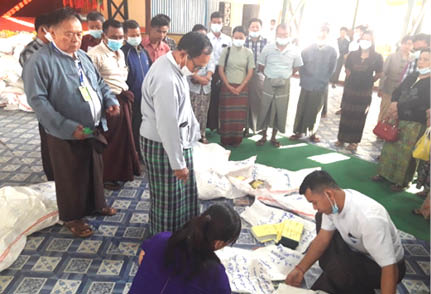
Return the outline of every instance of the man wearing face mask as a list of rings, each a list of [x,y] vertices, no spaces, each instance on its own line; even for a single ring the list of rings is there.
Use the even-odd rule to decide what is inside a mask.
[[[316,216],[316,228],[317,234],[303,258],[287,276],[286,283],[293,286],[300,286],[306,272],[317,260],[323,272],[311,288],[333,294],[373,294],[375,289],[381,289],[382,294],[395,294],[397,285],[404,277],[406,268],[404,257],[404,250],[397,230],[385,208],[374,200],[354,190],[348,189],[341,189],[330,175],[324,171],[315,171],[308,175],[301,184],[300,191],[318,212]]]
[[[249,106],[247,124],[245,134],[247,136],[250,127],[255,133],[257,129],[257,117],[260,106],[260,101],[262,96],[264,76],[263,74],[256,69],[249,84],[248,100]],[[244,46],[252,50],[253,52],[255,64],[256,64],[259,56],[263,49],[268,43],[267,39],[262,36],[262,21],[256,18],[250,19],[248,30],[249,34],[246,38]]]
[[[212,51],[212,46],[209,40],[205,35],[198,32],[189,32],[178,43],[177,49],[159,58],[151,67],[144,81],[142,89],[142,122],[140,131],[142,151],[148,174],[151,206],[149,215],[150,231],[151,235],[167,231],[175,231],[180,228],[189,220],[199,212],[197,190],[193,168],[192,143],[200,139],[200,128],[192,109],[190,98],[190,92],[187,77],[206,66],[210,59]]]
[[[210,21],[210,31],[207,35],[212,44],[213,50],[213,60],[216,65],[218,64],[223,48],[232,46],[232,41],[230,37],[222,33],[223,23],[223,18],[220,12],[216,11],[211,14]],[[217,130],[219,126],[218,109],[219,111],[219,99],[221,87],[221,82],[220,77],[218,73],[218,66],[216,66],[214,74],[212,77],[211,86],[211,98],[208,113],[207,123],[207,127],[213,130]]]
[[[267,128],[272,126],[273,130],[271,140],[271,144],[276,148],[280,147],[280,142],[276,140],[277,131],[285,132],[286,127],[287,113],[290,92],[290,78],[303,64],[299,49],[294,45],[289,37],[289,28],[284,24],[279,24],[276,29],[276,42],[268,44],[263,50],[258,59],[259,71],[264,73],[265,77],[262,100],[261,99],[260,109],[257,120],[257,128],[263,130],[262,137],[256,144],[258,146],[263,146],[267,140]]]
[[[414,36],[413,37],[413,61],[409,62],[404,71],[403,76],[400,82],[404,81],[405,78],[409,75],[413,73],[417,70],[417,64],[421,50],[425,49],[430,47],[431,35],[423,34],[425,33],[421,33]]]
[[[105,188],[113,190],[119,190],[125,181],[132,181],[135,175],[140,175],[139,158],[135,146],[132,129],[132,115],[131,111],[134,100],[134,96],[126,82],[128,75],[128,69],[126,65],[123,51],[119,49],[123,46],[124,40],[124,34],[122,24],[116,20],[111,19],[103,22],[103,29],[102,42],[88,52],[100,74],[116,96],[120,104],[120,116],[114,119],[109,119],[108,122],[109,131],[105,134],[109,144],[103,153],[104,163],[104,174]]]
[[[149,57],[148,53],[141,44],[142,40],[141,35],[141,31],[138,23],[134,20],[126,20],[123,25],[126,43],[121,48],[125,56],[125,60],[129,70],[127,80],[126,82],[129,87],[130,91],[132,91],[134,95],[134,102],[132,108],[132,128],[136,151],[137,151],[141,162],[143,161],[139,143],[140,141],[139,129],[142,121],[142,115],[140,110],[142,94],[141,89],[143,80],[151,65],[151,60]]]
[[[98,212],[103,215],[113,215],[116,211],[106,205],[103,187],[103,168],[102,151],[106,141],[100,133],[102,129],[107,130],[105,114],[111,117],[119,114],[118,102],[99,74],[90,59],[80,48],[82,35],[82,27],[79,16],[71,8],[62,8],[52,13],[52,25],[50,29],[53,39],[51,43],[43,47],[37,52],[24,64],[23,77],[25,92],[29,103],[35,112],[37,118],[45,130],[54,176],[57,202],[60,220],[64,221],[64,225],[77,237],[89,237],[93,232],[84,217]]]
[[[103,22],[105,21],[104,16],[100,13],[96,11],[93,11],[88,13],[87,18],[87,22],[88,28],[89,30],[87,35],[86,35],[82,38],[81,49],[87,52],[93,47],[94,47],[101,43],[103,30],[102,29]]]

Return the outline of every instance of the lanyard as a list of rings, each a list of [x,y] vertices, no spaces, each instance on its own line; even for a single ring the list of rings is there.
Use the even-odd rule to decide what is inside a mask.
[[[81,86],[84,86],[84,75],[82,65],[79,59],[78,58],[75,62],[77,66],[79,75],[80,83]]]

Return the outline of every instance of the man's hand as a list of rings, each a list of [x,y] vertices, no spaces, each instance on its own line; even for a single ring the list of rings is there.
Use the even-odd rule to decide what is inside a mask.
[[[227,86],[229,91],[235,95],[239,95],[239,93],[237,89],[237,88],[234,87],[230,85]]]
[[[120,109],[118,105],[114,105],[109,107],[106,109],[106,114],[109,116],[116,116],[120,114]]]
[[[84,127],[82,125],[78,125],[78,126],[73,133],[73,137],[78,140],[83,140],[87,138],[88,137],[84,132]]]
[[[189,175],[189,171],[188,168],[183,168],[185,169],[175,170],[174,169],[174,174],[179,180],[183,180],[184,183],[186,183],[188,179]]]
[[[285,280],[285,283],[292,286],[299,287],[300,287],[301,284],[304,276],[303,272],[296,267],[288,274],[288,275]]]

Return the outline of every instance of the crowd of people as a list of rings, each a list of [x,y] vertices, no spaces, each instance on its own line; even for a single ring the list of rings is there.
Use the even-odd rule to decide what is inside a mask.
[[[193,167],[192,144],[197,141],[207,144],[206,129],[219,131],[222,146],[239,146],[246,135],[259,132],[262,136],[255,144],[262,147],[267,141],[267,129],[272,128],[270,143],[276,148],[280,147],[276,132],[285,133],[290,91],[290,78],[299,71],[301,91],[297,107],[292,140],[307,136],[311,142],[319,142],[317,132],[320,118],[326,116],[328,85],[337,83],[343,64],[346,70],[337,145],[354,151],[361,140],[375,82],[381,79],[378,95],[382,98],[379,120],[397,120],[399,131],[398,142],[385,142],[374,181],[390,180],[393,191],[399,191],[410,185],[418,163],[411,155],[416,143],[425,132],[430,106],[430,61],[429,36],[422,34],[402,39],[399,50],[385,60],[375,50],[373,33],[363,26],[356,27],[352,41],[348,40],[346,28],[341,28],[337,49],[329,40],[329,28],[326,24],[319,28],[313,43],[302,50],[297,46],[287,25],[272,23],[269,38],[263,36],[262,20],[255,18],[251,19],[246,30],[243,26],[234,27],[231,37],[222,32],[223,17],[218,11],[211,14],[209,28],[199,23],[177,43],[168,37],[170,18],[164,14],[154,15],[144,38],[136,21],[105,20],[102,14],[93,11],[87,15],[89,33],[84,36],[80,16],[71,8],[62,8],[50,14],[37,17],[35,21],[36,39],[25,48],[21,55],[25,92],[39,122],[43,168],[48,179],[55,181],[60,220],[77,237],[88,237],[94,233],[84,216],[96,214],[111,216],[118,212],[106,204],[104,188],[117,190],[145,169],[149,184],[150,196],[149,230],[152,237],[144,243],[139,257],[140,267],[130,292],[138,294],[142,283],[150,283],[156,293],[192,293],[189,289],[204,290],[208,293],[230,293],[228,279],[214,251],[233,243],[241,230],[240,216],[229,206],[212,206],[199,217],[197,188]],[[390,294],[405,272],[402,248],[385,209],[361,194],[370,206],[366,212],[367,224],[355,231],[355,236],[364,236],[359,245],[352,241],[349,225],[354,226],[363,205],[338,186],[328,174],[319,172],[305,178],[301,191],[323,216],[316,240],[303,260],[286,279],[288,284],[299,285],[306,270],[319,258],[325,272],[313,288],[325,290],[329,293],[345,293],[350,289],[361,289],[359,293],[381,287]],[[323,255],[323,251],[340,242],[345,245],[342,254],[360,251],[362,256],[351,257],[356,263],[334,269],[329,265],[340,248],[328,250],[335,253]],[[358,281],[368,278],[360,274],[351,276],[342,283],[334,282],[333,275],[343,271],[353,272],[365,264],[373,274],[369,283],[358,288]],[[429,161],[420,164],[421,177],[418,185],[424,186],[429,198]],[[381,226],[385,237],[378,242],[377,237],[367,233],[366,228]],[[390,249],[382,257],[378,244]],[[343,219],[346,214],[351,216],[346,224]],[[388,220],[381,224],[382,215]]]

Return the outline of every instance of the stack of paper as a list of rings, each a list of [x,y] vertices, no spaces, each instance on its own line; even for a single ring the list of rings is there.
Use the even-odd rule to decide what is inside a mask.
[[[273,241],[281,244],[287,247],[294,249],[298,246],[304,227],[302,223],[294,221],[289,219],[277,224],[266,224],[254,226],[250,229],[252,233],[259,242],[264,242]]]

